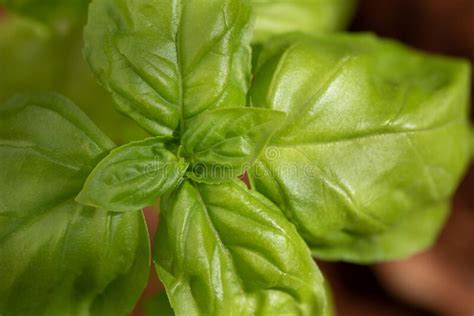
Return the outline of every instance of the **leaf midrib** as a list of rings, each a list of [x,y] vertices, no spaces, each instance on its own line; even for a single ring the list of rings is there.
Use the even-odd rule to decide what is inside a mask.
[[[310,141],[306,142],[282,141],[273,141],[272,144],[281,147],[285,148],[292,147],[305,147],[316,146],[329,145],[339,143],[350,142],[358,140],[362,140],[368,138],[386,137],[399,135],[402,136],[406,136],[410,135],[414,133],[420,133],[431,132],[451,126],[456,124],[463,125],[465,120],[462,118],[456,118],[440,124],[424,128],[410,129],[396,129],[376,130],[352,135],[348,137],[337,138],[324,141]]]

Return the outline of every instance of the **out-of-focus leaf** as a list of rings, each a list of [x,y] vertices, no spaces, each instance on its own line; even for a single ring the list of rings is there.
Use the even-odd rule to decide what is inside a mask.
[[[276,35],[289,32],[303,32],[311,34],[343,30],[347,25],[354,11],[356,2],[355,0],[250,0],[254,9],[256,18],[253,42],[262,42]]]
[[[133,121],[114,111],[112,99],[106,91],[97,84],[81,54],[82,45],[81,32],[65,35],[58,35],[40,23],[18,17],[6,16],[0,23],[0,102],[4,101],[14,94],[24,91],[49,91],[61,93],[72,100],[83,109],[94,122],[100,126],[102,130],[117,143],[121,144],[131,141],[145,138],[148,134],[138,127]]]
[[[17,14],[34,19],[46,25],[51,27],[56,31],[60,33],[67,33],[75,28],[84,24],[87,13],[87,10],[90,0],[0,0],[0,5]]]
[[[114,146],[80,110],[67,100],[56,95],[29,94],[14,97],[0,107],[0,226],[0,316],[19,315],[58,316],[71,315],[124,316],[130,313],[145,285],[149,270],[149,241],[143,214],[139,211],[115,214],[107,210],[84,206],[73,201],[94,165]]]
[[[165,291],[161,291],[153,296],[145,300],[142,305],[144,316],[174,316],[175,314],[170,304],[167,296]]]

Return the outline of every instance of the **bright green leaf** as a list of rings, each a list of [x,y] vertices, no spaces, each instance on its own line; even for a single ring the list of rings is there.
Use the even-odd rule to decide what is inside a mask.
[[[0,205],[0,315],[16,315],[60,316],[69,315],[129,315],[147,280],[149,263],[148,236],[142,213],[112,214],[100,209],[83,206],[73,201],[88,174],[97,162],[114,146],[92,123],[85,115],[66,99],[53,95],[23,95],[14,98],[0,106],[0,184],[1,188]]]
[[[250,71],[250,52],[249,45],[251,28],[249,24],[250,12],[249,3],[241,0],[179,0],[175,1],[159,0],[139,0],[135,1],[115,0],[94,0],[90,8],[89,20],[85,30],[85,56],[99,80],[113,95],[119,110],[132,118],[153,135],[171,136],[179,126],[182,132],[187,120],[196,116],[206,110],[225,107],[237,107],[245,105]]]
[[[158,197],[176,186],[184,174],[187,168],[187,163],[178,159],[173,153],[166,149],[162,138],[151,138],[145,140],[131,143],[113,150],[105,159],[101,161],[89,176],[83,189],[77,197],[76,201],[88,205],[120,212],[137,210],[154,203]]]
[[[272,139],[266,152],[260,156],[251,173],[253,186],[279,206],[293,222],[317,256],[327,259],[369,262],[403,257],[425,248],[432,243],[443,223],[449,208],[449,201],[465,170],[469,154],[469,130],[468,115],[469,67],[467,63],[453,59],[424,55],[390,41],[380,40],[368,35],[334,35],[315,38],[295,35],[274,39],[261,53],[251,94],[253,104],[288,113],[287,121]]]
[[[189,124],[189,128],[183,136],[180,154],[191,163],[192,172],[190,176],[198,182],[221,182],[231,180],[243,174],[258,156],[275,130],[279,127],[286,115],[282,112],[253,108],[238,108],[217,110],[204,113]]]
[[[356,1],[352,0],[251,0],[256,15],[256,19],[253,42],[262,42],[267,40],[273,36],[289,32],[303,32],[313,34],[323,32],[343,30],[347,25],[354,11]]]
[[[195,184],[186,180],[178,190],[162,199],[160,224],[157,235],[156,266],[158,274],[165,286],[172,306],[177,315],[325,315],[327,305],[324,280],[312,259],[309,250],[292,224],[288,222],[281,211],[261,195],[248,190],[242,182],[231,182],[219,185]]]
[[[42,25],[33,21],[22,18],[8,16],[0,20],[0,102],[3,102],[18,92],[31,91],[56,91],[68,97],[81,107],[95,123],[100,123],[101,128],[117,143],[123,143],[144,138],[148,135],[131,120],[115,111],[112,99],[107,92],[97,84],[81,54],[82,40],[82,35],[78,32],[64,36],[59,36]]]

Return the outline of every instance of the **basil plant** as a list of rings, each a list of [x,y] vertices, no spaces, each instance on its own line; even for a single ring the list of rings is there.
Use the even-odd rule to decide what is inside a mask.
[[[160,221],[152,260],[170,303],[153,305],[153,313],[184,315],[333,315],[328,287],[313,258],[369,263],[406,257],[432,245],[449,211],[451,197],[465,171],[472,152],[472,136],[468,116],[470,65],[461,60],[425,55],[393,42],[365,34],[333,34],[320,31],[339,28],[352,3],[341,1],[314,1],[315,7],[333,8],[323,27],[304,24],[313,19],[298,19],[299,12],[312,1],[180,0],[92,0],[84,33],[84,55],[95,77],[111,99],[90,97],[87,107],[92,113],[108,102],[146,132],[124,145],[117,145],[70,99],[52,92],[24,92],[11,97],[0,106],[0,315],[130,315],[147,282],[150,263],[150,243],[142,209],[160,199]],[[46,14],[18,4],[29,1],[9,1],[9,5],[42,26],[56,29],[65,16],[72,26],[82,19],[74,9],[81,1],[63,2]],[[64,42],[50,51],[46,41],[33,42],[46,59],[62,49]],[[22,71],[13,87],[38,89]],[[274,12],[293,7],[283,21],[268,22]],[[11,46],[0,36],[0,46],[14,59],[13,48],[26,46]],[[81,81],[71,74],[69,86],[82,87]],[[125,125],[108,124],[110,132],[125,130]],[[39,64],[52,79],[59,73]],[[23,34],[37,38],[29,25]],[[60,86],[56,79],[45,90]],[[248,176],[249,184],[239,180],[242,175]],[[311,34],[285,32],[303,31]]]

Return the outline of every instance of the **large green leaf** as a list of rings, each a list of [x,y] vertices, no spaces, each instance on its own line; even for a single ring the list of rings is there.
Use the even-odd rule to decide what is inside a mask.
[[[99,80],[113,95],[119,110],[131,117],[147,130],[154,135],[168,136],[173,134],[178,127],[183,131],[186,121],[208,109],[227,107],[237,107],[245,105],[250,71],[249,27],[250,7],[246,0],[178,0],[174,1],[162,0],[96,0],[91,3],[88,23],[85,30],[85,53],[88,61]]]
[[[182,178],[187,168],[188,164],[176,157],[173,153],[166,149],[162,138],[151,138],[145,140],[131,143],[113,150],[107,157],[102,160],[88,177],[83,189],[77,197],[76,201],[92,206],[121,212],[137,210],[153,204],[159,196],[174,188]]]
[[[327,305],[324,280],[310,256],[310,252],[292,224],[288,222],[281,211],[263,196],[248,190],[242,182],[230,182],[218,185],[197,184],[185,181],[178,190],[162,199],[160,223],[157,236],[156,265],[158,274],[165,286],[172,306],[177,315],[326,315]]]
[[[142,213],[138,211],[125,214],[112,214],[104,210],[83,206],[73,201],[80,190],[88,174],[99,160],[114,146],[92,123],[85,115],[64,98],[53,95],[24,95],[15,97],[0,107],[0,190],[0,312],[1,316],[20,315],[128,315],[133,307],[147,281],[149,262],[149,248],[148,236]]]
[[[253,39],[254,42],[263,42],[276,35],[289,32],[303,32],[313,34],[323,32],[336,31],[343,30],[347,25],[351,17],[355,7],[356,0],[251,0],[256,17],[255,27]]]
[[[251,94],[253,105],[287,112],[288,118],[283,128],[270,140],[269,147],[250,172],[254,187],[282,208],[311,247],[315,255],[323,258],[365,262],[384,260],[405,256],[425,248],[433,242],[449,209],[449,201],[465,170],[469,154],[468,92],[469,82],[469,65],[463,61],[424,55],[389,41],[377,39],[368,35],[333,35],[314,38],[292,35],[273,40],[261,53]]]
[[[206,112],[191,122],[181,141],[182,147],[180,154],[190,162],[192,170],[189,176],[199,182],[216,183],[232,180],[243,174],[251,165],[260,153],[273,133],[285,117],[284,113],[267,109],[245,108],[237,108],[235,109],[223,109]]]
[[[81,54],[82,44],[81,31],[66,35],[59,35],[41,24],[24,18],[8,16],[0,20],[0,103],[19,92],[28,91],[52,91],[61,93],[69,98],[82,108],[95,123],[100,125],[104,132],[119,144],[145,138],[148,134],[138,127],[133,121],[114,110],[112,99],[107,92],[97,84]]]

